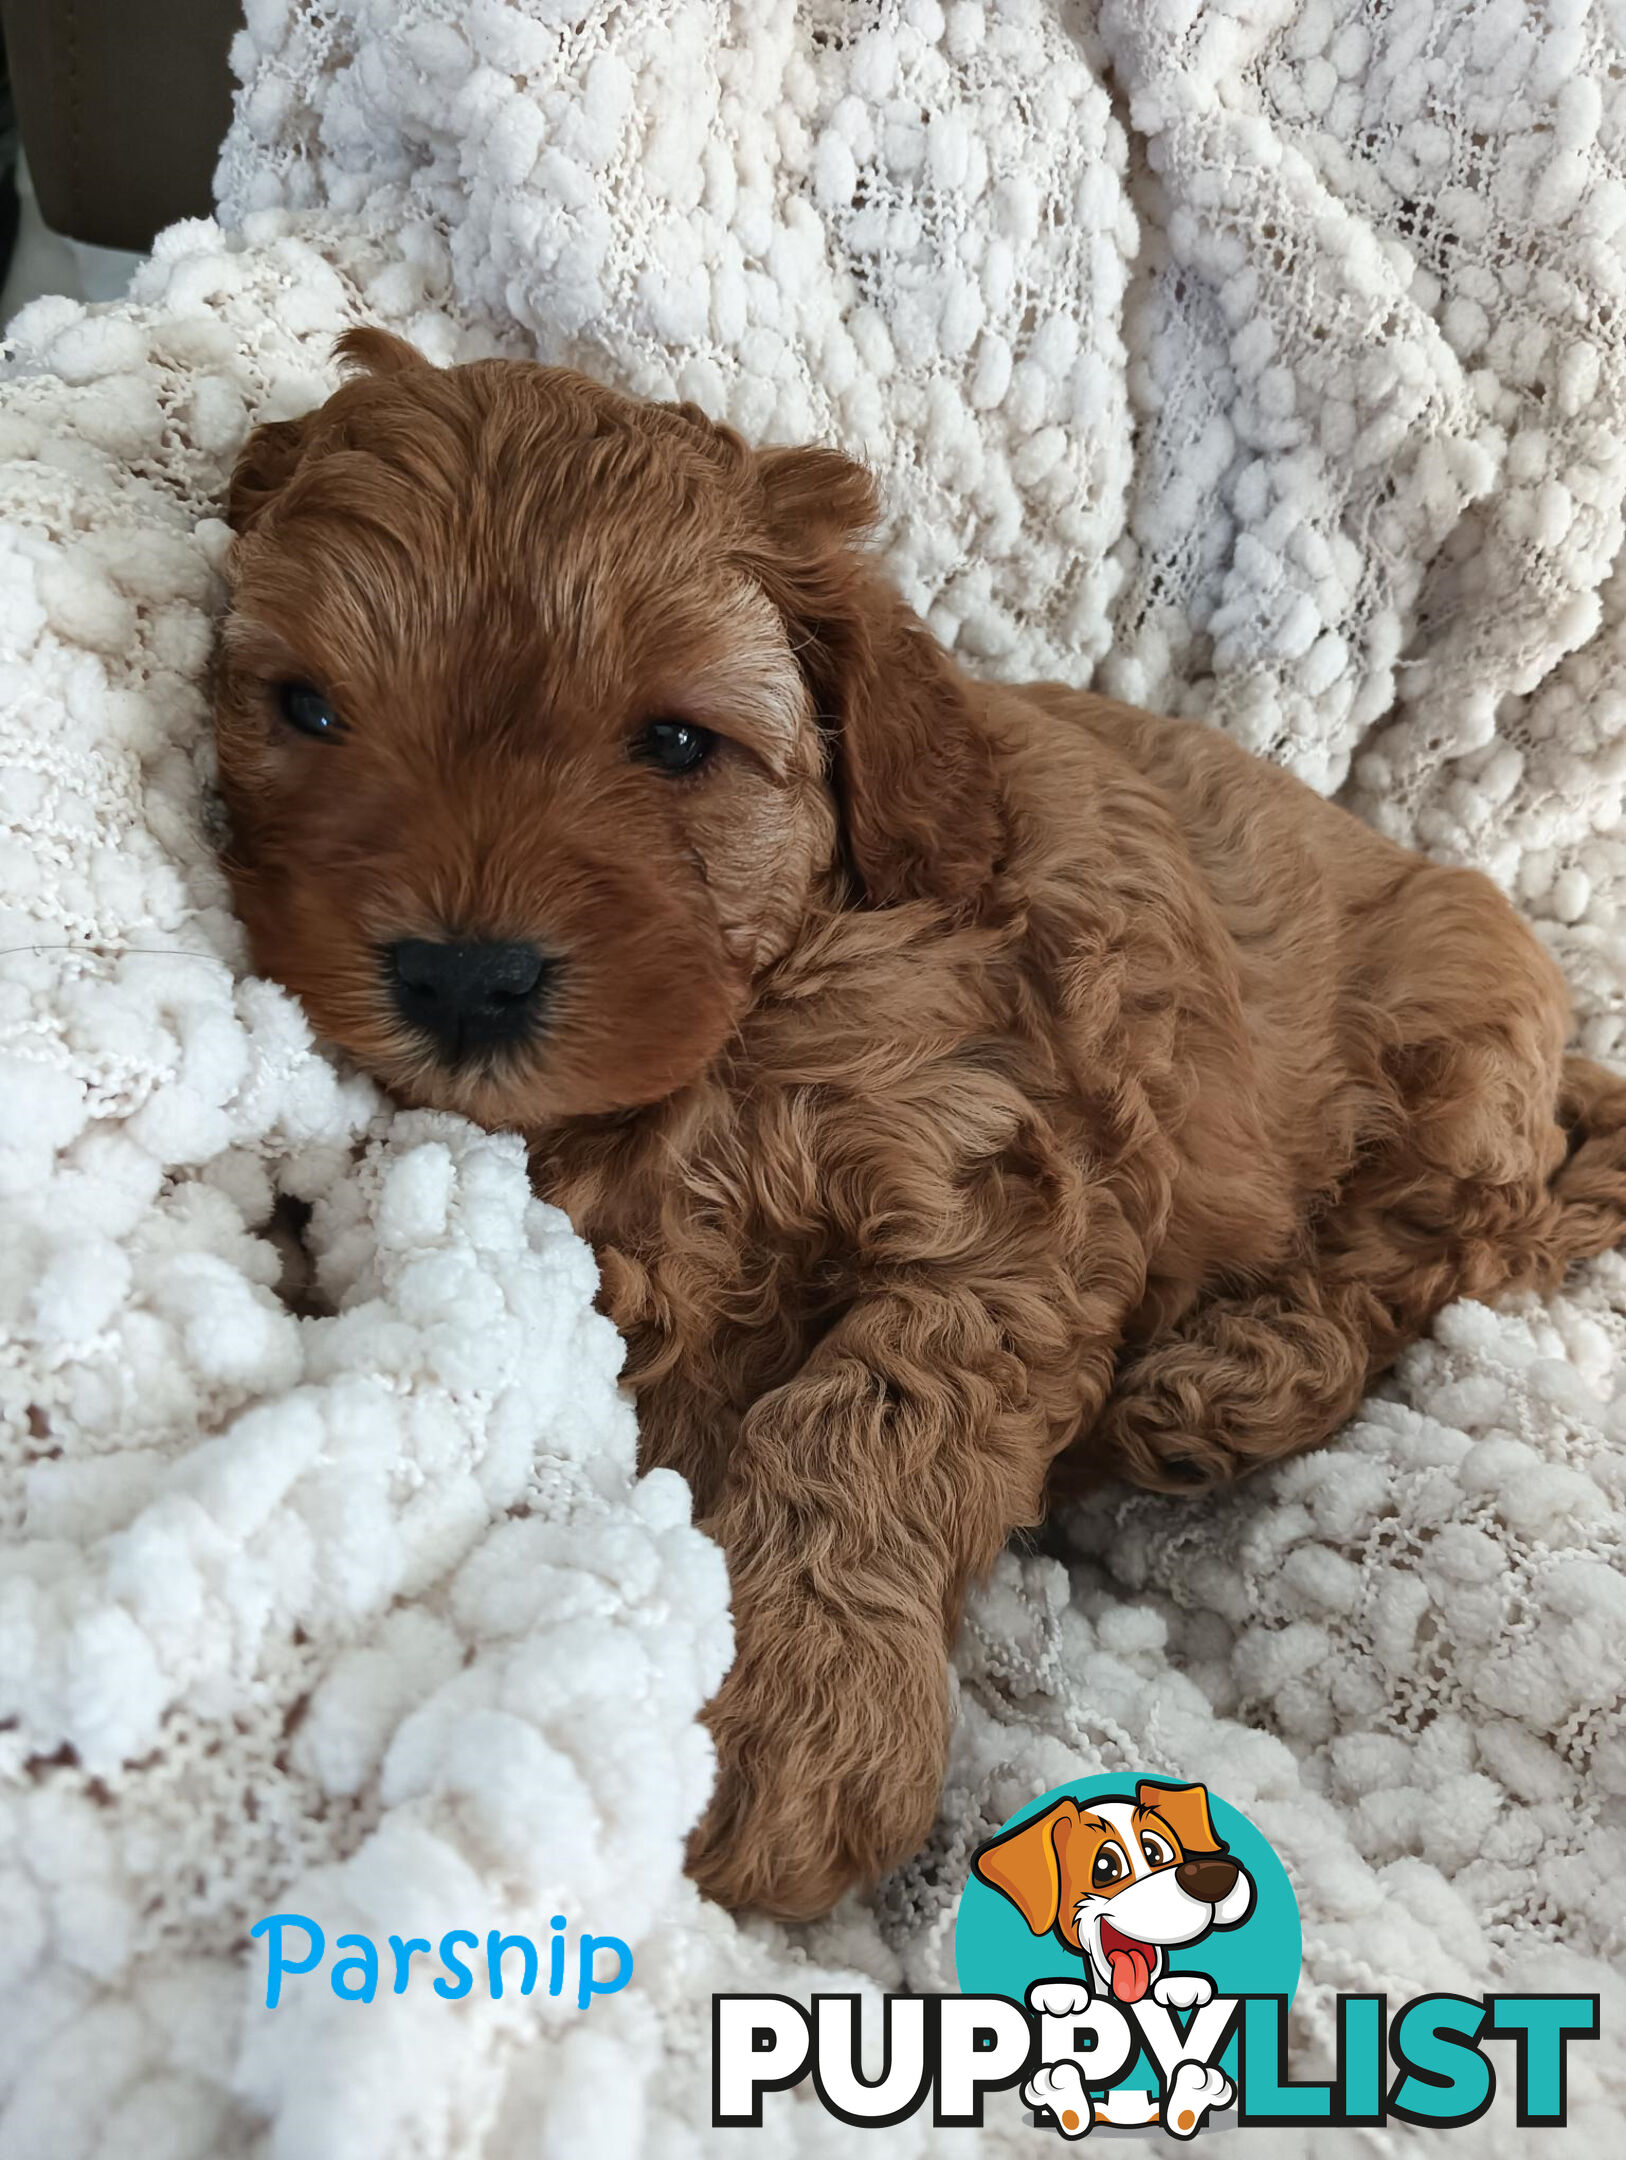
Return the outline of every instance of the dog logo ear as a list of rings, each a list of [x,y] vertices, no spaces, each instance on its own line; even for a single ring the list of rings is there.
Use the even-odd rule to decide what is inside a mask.
[[[1167,1786],[1140,1781],[1136,1794],[1138,1807],[1155,1812],[1172,1832],[1187,1856],[1224,1852],[1226,1848],[1214,1829],[1210,1813],[1206,1786],[1199,1784]]]
[[[1014,1904],[1035,1936],[1046,1934],[1054,1927],[1060,1913],[1062,1894],[1061,1850],[1080,1817],[1076,1803],[1068,1799],[978,1849],[972,1862],[975,1875]]]

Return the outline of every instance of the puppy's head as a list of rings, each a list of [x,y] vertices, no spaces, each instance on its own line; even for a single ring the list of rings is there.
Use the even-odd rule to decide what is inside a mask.
[[[437,370],[396,340],[367,330],[341,341],[355,375],[316,413],[256,430],[231,484],[232,598],[217,656],[215,704],[221,775],[234,835],[228,864],[258,964],[302,996],[315,1024],[405,1098],[524,1128],[650,1103],[691,1081],[717,1055],[814,905],[928,903],[963,910],[988,883],[1000,834],[990,753],[969,686],[854,544],[875,514],[868,475],[828,450],[754,452],[694,409],[642,405],[566,372],[504,361]]]
[[[1123,2001],[1138,2001],[1163,1970],[1168,1949],[1197,1941],[1215,1927],[1239,1926],[1253,1909],[1253,1882],[1216,1835],[1203,1785],[1168,1786],[1142,1781],[1133,1798],[1099,1798],[1082,1809],[1069,1798],[978,1849],[974,1872],[1016,1906],[1035,1935],[1053,1931],[1067,1947],[1090,1962],[1114,1996]]]

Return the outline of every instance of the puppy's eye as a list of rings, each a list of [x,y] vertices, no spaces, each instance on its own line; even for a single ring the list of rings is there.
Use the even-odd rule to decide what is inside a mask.
[[[1159,1837],[1143,1831],[1140,1835],[1141,1847],[1148,1865],[1154,1868],[1162,1867],[1173,1860],[1175,1854]]]
[[[342,732],[342,723],[330,701],[310,684],[299,682],[286,682],[277,686],[276,697],[279,711],[287,724],[302,734],[319,739],[333,738]]]
[[[1093,1864],[1091,1874],[1092,1887],[1101,1888],[1120,1880],[1126,1874],[1126,1865],[1123,1856],[1115,1845],[1107,1844],[1100,1847]]]
[[[715,749],[717,738],[710,730],[684,722],[663,720],[649,724],[633,743],[633,754],[663,774],[681,776],[693,772],[706,762]]]

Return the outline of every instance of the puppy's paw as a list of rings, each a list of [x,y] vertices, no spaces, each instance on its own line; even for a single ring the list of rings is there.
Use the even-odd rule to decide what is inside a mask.
[[[1165,2008],[1183,2011],[1199,2008],[1214,2000],[1215,1988],[1209,1976],[1193,1973],[1168,1973],[1153,1985],[1151,1992],[1154,2001]]]
[[[757,1910],[786,1921],[812,1920],[830,1912],[848,1890],[870,1879],[873,1872],[813,1821],[793,1801],[785,1805],[774,1791],[751,1790],[724,1778],[711,1806],[691,1836],[686,1857],[687,1871],[703,1894],[732,1911]]]
[[[1236,2095],[1230,2077],[1216,2067],[1186,2061],[1178,2065],[1170,2082],[1163,2110],[1163,2126],[1170,2135],[1184,2140],[1194,2136],[1211,2110],[1228,2107]]]
[[[1076,2063],[1064,2061],[1052,2065],[1041,2066],[1024,2083],[1021,2090],[1023,2102],[1033,2110],[1049,2110],[1062,2135],[1072,2141],[1087,2134],[1094,2125],[1094,2106]]]
[[[732,1910],[755,1909],[788,1921],[817,1919],[830,1911],[850,1889],[866,1887],[921,1847],[931,1828],[941,1784],[941,1756],[933,1735],[915,1726],[901,1739],[843,1746],[834,1719],[811,1716],[803,1704],[752,1686],[755,1666],[737,1664],[707,1715],[718,1746],[719,1774],[711,1805],[691,1838],[687,1869],[703,1893]]]
[[[822,1917],[851,1889],[867,1885],[921,1848],[936,1814],[947,1742],[946,1661],[938,1622],[931,1636],[846,1629],[805,1600],[747,1594],[736,1581],[737,1660],[704,1715],[717,1748],[718,1774],[711,1805],[689,1842],[687,1869],[704,1893],[733,1910],[756,1909],[788,1921]]]
[[[1087,1981],[1067,1979],[1053,1979],[1035,1982],[1027,1990],[1026,2001],[1030,2010],[1039,2015],[1060,2018],[1081,2015],[1090,2007],[1093,1997]]]

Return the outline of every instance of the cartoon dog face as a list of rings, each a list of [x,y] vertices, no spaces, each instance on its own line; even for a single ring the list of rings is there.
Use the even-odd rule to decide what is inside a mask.
[[[1083,1808],[1070,1798],[980,1848],[973,1861],[976,1875],[1015,1904],[1034,1935],[1049,1931],[1089,1965],[1098,1990],[1126,2004],[1140,2000],[1163,1973],[1167,1950],[1195,1942],[1215,1928],[1234,1928],[1247,1919],[1254,1902],[1254,1883],[1214,1832],[1204,1785],[1159,1785],[1141,1781],[1133,1798],[1101,1798]]]

